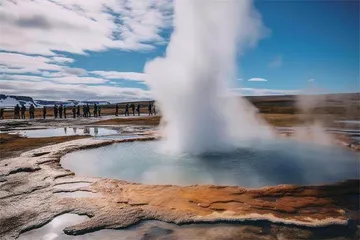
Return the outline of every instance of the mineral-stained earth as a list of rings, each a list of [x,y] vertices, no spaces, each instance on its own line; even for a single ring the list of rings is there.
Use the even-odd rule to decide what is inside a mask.
[[[299,186],[283,185],[258,189],[246,189],[241,187],[204,185],[183,186],[163,185],[146,185],[111,179],[80,177],[60,166],[60,159],[64,154],[77,150],[102,146],[124,141],[152,140],[151,136],[137,139],[125,140],[102,140],[91,138],[79,139],[43,147],[25,152],[18,156],[0,161],[0,239],[15,239],[22,233],[44,225],[55,217],[65,213],[72,213],[90,216],[89,219],[76,225],[65,227],[64,232],[69,235],[85,234],[103,229],[127,229],[135,226],[141,234],[141,239],[344,239],[359,239],[359,180],[355,179],[323,186]],[[74,184],[72,188],[66,187],[70,184]],[[152,234],[154,228],[159,230]]]

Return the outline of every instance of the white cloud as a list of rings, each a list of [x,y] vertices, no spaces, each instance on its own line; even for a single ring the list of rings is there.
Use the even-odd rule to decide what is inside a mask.
[[[281,67],[283,63],[283,59],[282,56],[275,56],[274,59],[271,60],[268,66],[271,68],[277,68]]]
[[[127,72],[109,71],[91,71],[90,73],[103,77],[109,79],[122,79],[138,81],[144,81],[146,76],[144,73],[132,72]]]
[[[165,42],[160,34],[162,30],[170,26],[172,15],[172,0],[52,0],[23,0],[19,1],[7,0],[2,0],[0,7],[1,35],[0,50],[12,52],[18,52],[32,54],[50,55],[55,56],[54,50],[82,54],[86,51],[100,51],[111,48],[127,50],[148,50],[153,48],[155,44]],[[65,59],[53,59],[58,63],[71,62]]]
[[[110,80],[108,80],[102,78],[86,77],[82,77],[74,75],[63,76],[57,77],[44,77],[40,76],[24,75],[4,75],[1,77],[5,80],[27,81],[32,82],[53,82],[71,84],[101,84],[106,83]]]
[[[66,57],[58,56],[53,57],[51,58],[53,62],[58,63],[70,63],[74,62],[74,59],[73,59]]]
[[[59,65],[53,64],[50,62],[54,61],[50,58],[41,56],[32,56],[21,54],[14,53],[0,52],[0,72],[5,73],[32,73],[39,74],[43,70],[58,71],[62,69],[63,67]],[[2,35],[0,39],[4,36]]]
[[[248,81],[257,82],[266,82],[267,80],[263,78],[251,78],[249,79],[248,80]]]
[[[253,96],[272,95],[286,95],[297,94],[301,92],[300,90],[288,90],[270,89],[251,88],[234,88],[230,90],[232,91],[230,92],[237,93],[243,95],[249,96]]]
[[[4,94],[10,94],[30,96],[36,99],[61,100],[73,99],[82,100],[86,99],[107,100],[115,100],[120,101],[124,99],[138,100],[141,99],[151,99],[152,95],[149,91],[137,88],[126,88],[114,86],[97,85],[75,84],[60,84],[56,82],[47,81],[37,82],[22,81],[4,80],[0,80],[0,88]]]
[[[308,82],[314,82],[316,80],[312,79],[309,79]]]
[[[240,78],[238,79],[236,80],[238,81],[242,81],[244,80]]]

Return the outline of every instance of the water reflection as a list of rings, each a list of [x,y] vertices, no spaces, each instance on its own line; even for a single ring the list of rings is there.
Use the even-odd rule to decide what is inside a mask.
[[[358,170],[359,166],[358,154],[341,148],[333,147],[317,146],[289,140],[262,144],[249,142],[249,146],[241,148],[234,152],[226,154],[210,154],[199,156],[182,155],[170,156],[158,152],[158,142],[154,141],[148,142],[139,142],[115,144],[110,146],[76,152],[64,156],[61,161],[62,166],[73,171],[78,175],[115,178],[148,184],[176,184],[180,185],[201,184],[236,185],[247,187],[258,187],[282,184],[298,184],[302,185],[334,182],[351,178],[359,178]]]
[[[81,135],[101,136],[105,136],[119,134],[121,131],[117,129],[106,128],[102,127],[87,127],[79,128],[79,132],[77,127],[65,127],[61,128],[57,128],[41,129],[25,130],[17,132],[15,132],[25,137],[31,138],[50,137],[66,136]]]
[[[242,240],[255,239],[270,240],[274,239],[293,240],[295,236],[304,236],[300,239],[356,239],[356,228],[350,228],[347,226],[333,226],[330,228],[298,228],[294,226],[281,225],[277,225],[262,221],[250,223],[228,223],[196,224],[177,225],[154,220],[144,221],[125,229],[106,229],[93,232],[82,235],[72,236],[64,234],[63,229],[86,221],[90,218],[86,216],[81,216],[74,214],[64,214],[55,218],[47,224],[37,229],[21,234],[19,240],[100,240],[148,240],[153,239],[194,240],[206,240],[233,239]]]

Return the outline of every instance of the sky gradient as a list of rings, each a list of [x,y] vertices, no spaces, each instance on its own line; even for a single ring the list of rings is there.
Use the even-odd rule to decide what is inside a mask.
[[[27,95],[36,99],[63,100],[71,99],[82,100],[92,99],[97,100],[123,101],[152,98],[151,92],[144,81],[143,67],[147,61],[164,54],[172,31],[172,22],[173,12],[171,0],[144,1],[134,0],[94,0],[90,1],[74,0],[26,0],[16,1],[2,0],[0,4],[0,93],[14,95]],[[359,1],[262,1],[253,2],[265,27],[261,39],[252,47],[237,55],[237,78],[233,80],[232,88],[240,94],[250,95],[293,94],[307,92],[311,89],[318,92],[360,92],[359,59]]]

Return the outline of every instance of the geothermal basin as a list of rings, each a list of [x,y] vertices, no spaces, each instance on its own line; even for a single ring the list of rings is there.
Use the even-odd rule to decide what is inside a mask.
[[[289,139],[278,139],[262,142],[249,142],[238,147],[235,151],[224,153],[213,153],[198,155],[182,154],[174,155],[162,153],[159,149],[162,141],[139,141],[118,143],[103,147],[69,153],[61,159],[61,164],[64,168],[69,169],[79,176],[85,176],[111,178],[146,184],[163,184],[186,185],[200,184],[233,185],[253,188],[283,184],[308,185],[332,183],[347,179],[359,179],[359,157],[358,153],[350,151],[344,148],[335,146],[321,146]]]

